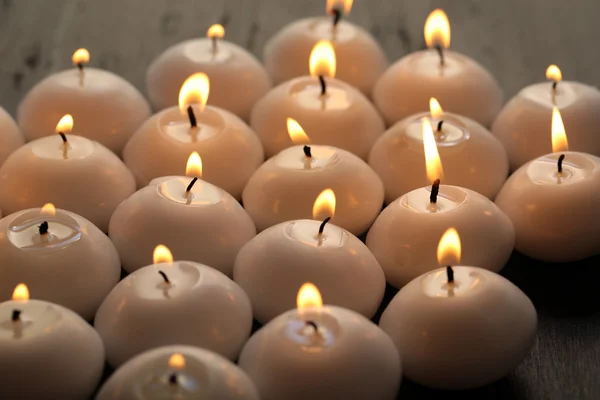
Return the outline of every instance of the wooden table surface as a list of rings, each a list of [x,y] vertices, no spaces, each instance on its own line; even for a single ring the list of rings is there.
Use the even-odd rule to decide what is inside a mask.
[[[265,41],[286,24],[301,17],[323,14],[325,0],[0,0],[0,105],[14,115],[19,102],[28,89],[48,74],[71,66],[70,56],[77,47],[87,47],[92,55],[91,65],[110,70],[124,77],[144,92],[145,71],[150,62],[167,47],[185,39],[202,36],[210,24],[218,22],[226,26],[226,39],[242,45],[259,57]],[[600,38],[600,0],[356,0],[350,19],[369,30],[382,45],[391,60],[424,47],[423,22],[434,7],[442,7],[448,13],[452,26],[452,48],[473,57],[490,70],[504,88],[507,99],[528,83],[543,80],[546,66],[554,62],[562,68],[564,78],[595,84],[600,80],[600,52],[596,41]],[[445,399],[457,397],[464,399],[600,399],[600,256],[574,264],[552,265],[538,263],[516,253],[502,273],[520,287],[531,297],[539,312],[539,335],[532,353],[518,369],[503,380],[478,390],[466,392],[438,392],[404,381],[399,399]],[[506,334],[511,335],[511,327],[506,327]]]

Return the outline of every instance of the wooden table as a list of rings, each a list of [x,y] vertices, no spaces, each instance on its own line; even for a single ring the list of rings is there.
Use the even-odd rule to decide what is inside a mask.
[[[14,115],[19,102],[28,89],[51,72],[70,67],[70,56],[77,47],[87,47],[92,55],[91,65],[111,70],[132,82],[144,92],[145,69],[153,59],[168,46],[188,38],[203,36],[209,24],[219,22],[226,26],[226,39],[242,45],[259,57],[265,41],[284,25],[301,17],[322,14],[325,0],[0,0],[0,104]],[[546,66],[555,62],[562,69],[564,78],[595,84],[600,80],[600,53],[597,42],[600,37],[600,2],[596,0],[356,0],[350,19],[369,30],[381,43],[391,60],[424,47],[423,23],[431,8],[442,7],[447,11],[452,24],[452,48],[476,59],[491,71],[504,89],[507,99],[528,83],[543,80]],[[600,257],[565,265],[547,265],[516,254],[502,273],[519,286],[532,298],[539,312],[539,336],[531,355],[516,371],[503,380],[475,391],[453,393],[432,391],[406,381],[402,386],[399,399],[446,399],[456,397],[463,399],[600,399]],[[511,327],[506,327],[506,334],[511,334]]]

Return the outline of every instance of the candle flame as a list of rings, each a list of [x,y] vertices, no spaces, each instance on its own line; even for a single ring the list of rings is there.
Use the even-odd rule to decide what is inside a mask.
[[[439,119],[442,118],[443,114],[443,110],[441,106],[436,98],[432,97],[429,102],[430,112],[431,116],[435,119]]]
[[[287,118],[287,127],[288,133],[291,139],[294,144],[310,144],[310,139],[305,132],[299,123],[295,120],[291,118]]]
[[[170,368],[178,370],[185,368],[185,360],[182,354],[177,353],[173,353],[170,357],[168,361],[168,364]]]
[[[56,215],[56,210],[55,206],[51,203],[46,203],[41,209],[40,213],[41,215],[54,216]]]
[[[67,134],[71,133],[74,123],[73,117],[69,114],[66,114],[61,118],[56,127],[55,131],[57,134],[60,133]]]
[[[224,37],[225,32],[224,27],[220,24],[213,24],[207,31],[207,37],[211,39],[215,38],[220,39]]]
[[[426,21],[424,30],[425,40],[428,48],[433,48],[437,46],[444,48],[448,48],[450,45],[451,33],[449,19],[443,10],[439,9],[436,9],[430,13]]]
[[[200,155],[195,151],[190,154],[187,162],[186,169],[186,176],[191,177],[202,178],[202,161]]]
[[[557,66],[553,64],[547,68],[546,73],[546,79],[555,82],[560,82],[562,79],[562,73],[558,66]]]
[[[336,69],[336,58],[335,51],[331,42],[326,40],[320,40],[314,47],[310,55],[309,69],[311,76],[315,77],[322,76],[327,76],[333,78],[335,77]]]
[[[19,283],[15,288],[12,295],[12,300],[21,301],[25,301],[29,300],[30,296],[28,288],[24,283]]]
[[[187,107],[191,105],[197,105],[201,111],[203,111],[207,103],[210,90],[210,82],[208,76],[204,73],[195,73],[186,79],[182,85],[179,94],[179,106],[180,110],[183,115],[187,115]]]
[[[461,243],[459,235],[455,228],[449,228],[443,234],[439,242],[437,250],[437,259],[440,266],[448,266],[457,265],[461,259]]]
[[[298,292],[297,299],[297,307],[300,311],[311,308],[315,309],[319,309],[322,307],[323,303],[320,291],[318,289],[314,284],[310,283],[304,283],[301,287]]]
[[[559,152],[568,151],[568,142],[565,128],[562,119],[560,112],[557,107],[553,107],[552,116],[552,152]]]
[[[90,54],[88,50],[84,48],[79,48],[73,53],[72,57],[72,61],[74,65],[83,64],[85,64],[89,62],[90,58]]]
[[[352,8],[353,2],[353,0],[327,0],[326,5],[326,10],[327,14],[333,14],[333,10],[336,8],[342,7],[344,15],[348,15],[350,12]]]
[[[157,246],[156,246],[153,253],[153,264],[166,263],[172,263],[173,261],[173,257],[171,252],[168,247],[165,246],[161,244]]]
[[[319,194],[314,203],[312,212],[314,220],[323,220],[328,217],[333,217],[335,213],[336,203],[336,197],[334,191],[329,188],[324,190]]]
[[[422,121],[423,139],[426,167],[427,178],[432,183],[437,179],[443,179],[443,169],[432,127],[429,118],[423,118]]]

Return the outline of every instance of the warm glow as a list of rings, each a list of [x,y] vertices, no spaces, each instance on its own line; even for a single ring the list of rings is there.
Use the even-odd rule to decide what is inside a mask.
[[[310,283],[304,283],[299,290],[297,297],[297,308],[300,310],[311,308],[316,308],[318,309],[322,307],[323,303],[321,295],[318,289],[314,284]]]
[[[214,24],[208,29],[207,33],[207,37],[211,39],[216,38],[220,39],[224,37],[224,33],[225,33],[224,27],[220,24]]]
[[[202,163],[201,158],[198,153],[194,151],[191,154],[188,159],[186,167],[186,176],[191,177],[202,178]]]
[[[163,245],[159,245],[155,247],[153,254],[153,262],[154,264],[165,263],[171,263],[173,262],[173,258],[172,254],[168,248]]]
[[[313,208],[313,219],[318,220],[322,220],[328,217],[333,217],[335,213],[336,203],[336,198],[335,194],[333,190],[328,188],[321,192],[318,196],[314,203]]]
[[[455,228],[449,228],[442,236],[439,242],[437,250],[437,259],[440,266],[448,266],[457,265],[461,259],[461,245],[460,238]]]
[[[560,112],[557,107],[553,107],[552,118],[552,152],[559,152],[568,151],[568,142],[565,128],[562,119]]]
[[[335,8],[343,8],[344,14],[344,15],[348,15],[350,12],[352,8],[353,2],[353,0],[327,0],[326,5],[326,12],[329,14],[333,14],[334,7]]]
[[[546,71],[546,78],[551,81],[558,82],[562,80],[562,75],[561,71],[557,66],[553,64],[548,67]]]
[[[287,127],[288,133],[291,139],[294,144],[310,144],[310,139],[305,132],[299,123],[295,120],[291,118],[287,118]]]
[[[437,146],[430,120],[427,118],[423,118],[422,123],[423,141],[425,157],[427,177],[431,184],[437,179],[443,179],[443,170]]]
[[[28,288],[25,284],[21,283],[15,287],[15,288],[13,292],[12,299],[13,300],[19,300],[24,301],[29,300],[30,297]]]
[[[175,354],[172,354],[168,361],[168,364],[170,368],[180,370],[184,368],[185,368],[185,360],[182,354],[177,353],[173,353]]]
[[[335,77],[336,69],[336,60],[335,51],[331,42],[326,40],[320,40],[314,47],[311,53],[309,65],[311,76],[315,77],[322,76]]]
[[[447,16],[443,10],[439,9],[436,9],[431,12],[426,21],[424,30],[425,40],[428,48],[431,48],[439,46],[443,48],[448,48],[450,45],[451,34],[449,21]]]
[[[55,206],[51,203],[46,203],[41,209],[40,215],[55,216],[56,214],[56,210]]]
[[[430,113],[431,115],[434,119],[438,119],[442,118],[443,114],[443,110],[442,110],[441,106],[436,98],[432,97],[430,100],[429,104],[430,108]]]
[[[60,120],[57,125],[55,130],[57,134],[59,133],[68,134],[72,131],[73,125],[74,124],[73,117],[69,114],[65,114]]]
[[[179,107],[184,116],[187,112],[187,107],[190,105],[195,105],[199,106],[199,110],[203,111],[206,105],[208,99],[210,88],[210,84],[208,76],[204,73],[195,73],[186,79],[186,80],[181,87],[179,94]]]
[[[74,65],[88,63],[90,59],[90,54],[88,50],[84,48],[80,48],[75,51],[72,56],[72,61]]]

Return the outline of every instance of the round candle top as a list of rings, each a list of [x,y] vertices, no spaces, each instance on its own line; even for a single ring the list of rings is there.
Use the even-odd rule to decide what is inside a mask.
[[[160,110],[177,104],[177,98],[180,87],[187,77],[197,72],[204,72],[210,77],[213,88],[210,100],[210,104],[229,111],[247,121],[250,115],[251,109],[255,102],[265,95],[271,86],[270,79],[265,69],[255,57],[243,48],[227,41],[223,41],[224,29],[221,25],[213,25],[209,30],[206,38],[189,40],[170,47],[157,58],[153,62],[148,69],[146,79],[147,88],[150,100],[156,110]]]
[[[575,82],[562,81],[562,75],[557,66],[551,65],[548,69],[546,75],[550,82],[534,84],[523,89],[507,103],[495,121],[492,130],[505,147],[508,153],[511,169],[515,170],[527,162],[551,152],[551,144],[547,136],[551,128],[550,123],[550,116],[554,107],[560,110],[565,123],[569,131],[569,145],[571,150],[582,151],[593,155],[600,156],[600,138],[594,132],[594,127],[600,125],[600,92],[597,88]]]
[[[421,385],[442,389],[466,389],[482,386],[500,379],[514,369],[528,354],[536,337],[537,318],[535,309],[529,298],[514,285],[503,277],[482,268],[461,266],[449,266],[426,273],[413,280],[399,291],[382,315],[380,326],[393,340],[402,359],[405,376]],[[442,266],[460,261],[460,240],[455,229],[450,229],[442,236],[438,250],[438,260]]]
[[[0,106],[0,167],[9,156],[9,155],[24,143],[24,139],[12,117]]]
[[[73,61],[77,68],[63,71],[49,76],[40,82],[28,92],[18,108],[17,119],[25,138],[30,141],[50,134],[58,119],[67,112],[71,113],[78,122],[80,134],[100,143],[119,155],[128,140],[135,131],[151,114],[149,104],[135,87],[117,75],[107,71],[83,66],[89,61],[89,53],[80,49],[73,56]]]
[[[383,122],[376,109],[364,95],[349,85],[334,78],[337,70],[336,54],[331,43],[326,41],[320,41],[314,47],[310,57],[309,64],[312,77],[299,77],[281,84],[256,103],[251,116],[251,125],[261,140],[267,156],[272,157],[291,144],[286,129],[287,118],[294,118],[310,131],[312,143],[332,145],[349,151],[364,159],[375,141],[385,129]]]
[[[189,261],[173,262],[171,253],[165,246],[159,245],[154,252],[154,264],[135,271],[120,282],[108,295],[98,310],[93,324],[105,343],[107,362],[115,368],[134,356],[154,347],[176,344],[192,345],[214,351],[230,359],[236,359],[251,330],[252,318],[251,306],[247,296],[240,287],[220,272],[210,267]]]
[[[434,96],[447,106],[450,111],[466,116],[478,122],[484,126],[489,127],[502,107],[502,91],[490,73],[472,59],[458,53],[447,50],[450,43],[450,24],[443,10],[436,9],[431,13],[425,24],[425,39],[429,50],[420,51],[407,55],[387,69],[375,85],[373,92],[373,99],[389,126],[406,117],[426,110],[426,104],[430,97]]]
[[[400,360],[389,337],[370,321],[355,312],[335,306],[323,306],[319,291],[313,284],[304,284],[298,294],[298,308],[287,312],[274,319],[253,335],[243,349],[239,362],[240,367],[247,372],[256,385],[261,398],[265,400],[286,399],[292,400],[309,398],[320,399],[345,398],[360,399],[395,399],[401,379]]]
[[[20,283],[13,292],[13,300],[0,303],[0,351],[3,361],[0,365],[0,398],[55,399],[80,400],[91,396],[100,380],[104,366],[104,351],[101,339],[91,326],[73,312],[59,305],[39,300],[29,300],[28,287]],[[22,381],[24,376],[28,376],[26,385],[15,384]]]
[[[444,166],[444,182],[474,190],[491,199],[495,197],[508,176],[508,159],[502,144],[485,128],[471,119],[443,111],[436,99],[432,98],[430,102],[430,113],[423,113],[409,117],[397,123],[380,137],[371,150],[369,164],[381,178],[386,189],[385,202],[389,203],[406,193],[442,177],[438,176],[428,179],[426,158],[428,151],[440,158]]]
[[[150,350],[135,357],[124,364],[111,376],[101,389],[96,400],[155,400],[168,398],[189,399],[207,398],[225,400],[258,400],[258,395],[254,385],[245,372],[228,360],[218,354],[199,348],[187,346],[166,346]]]

